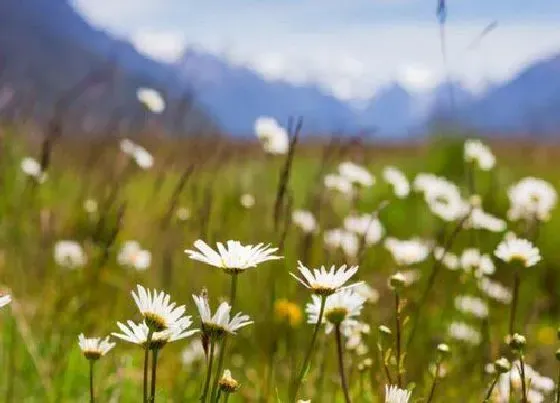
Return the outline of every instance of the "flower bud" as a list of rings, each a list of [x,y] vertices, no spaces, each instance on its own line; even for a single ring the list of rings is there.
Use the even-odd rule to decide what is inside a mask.
[[[522,335],[516,333],[513,335],[511,335],[507,337],[507,342],[511,349],[515,352],[522,352],[526,345],[526,338]]]
[[[388,327],[384,325],[380,325],[378,328],[381,337],[389,339],[392,337],[392,332],[389,327]]]
[[[438,352],[442,357],[450,354],[450,349],[448,345],[444,343],[440,343],[439,345],[438,343],[437,350]]]
[[[494,366],[496,370],[500,373],[506,373],[511,370],[511,365],[509,361],[505,358],[501,357],[503,358],[498,359],[494,362]]]
[[[230,370],[225,369],[222,376],[218,383],[220,390],[227,393],[233,393],[237,391],[239,389],[240,385],[238,381],[233,378],[232,378]]]
[[[398,291],[398,290],[403,288],[406,284],[406,280],[405,276],[401,273],[396,273],[389,278],[389,287]]]

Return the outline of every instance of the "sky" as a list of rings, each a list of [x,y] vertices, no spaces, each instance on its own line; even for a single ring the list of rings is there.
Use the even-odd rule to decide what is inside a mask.
[[[560,53],[560,0],[447,0],[448,17],[445,27],[447,63],[442,58],[439,24],[436,15],[436,0],[74,0],[74,5],[91,23],[133,43],[141,52],[165,62],[174,62],[188,46],[226,58],[229,62],[250,67],[268,79],[280,79],[295,83],[314,83],[342,99],[361,100],[370,98],[384,87],[396,82],[415,92],[429,91],[450,76],[475,93],[510,79],[536,60]],[[495,27],[488,34],[481,35],[490,24]]]

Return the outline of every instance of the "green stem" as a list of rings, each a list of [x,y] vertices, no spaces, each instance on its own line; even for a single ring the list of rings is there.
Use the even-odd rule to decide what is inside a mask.
[[[308,349],[301,369],[294,385],[293,390],[290,397],[290,401],[296,401],[297,393],[300,387],[307,370],[308,365],[312,355],[318,332],[322,324],[323,317],[325,306],[326,300],[326,296],[321,296],[321,304],[318,318],[314,330],[312,337],[311,342]]]
[[[436,365],[435,375],[433,380],[428,399],[427,398],[427,403],[431,403],[435,394],[436,384],[437,386],[437,381],[439,377],[440,368],[441,364],[441,360],[440,362],[439,359]]]
[[[149,356],[150,346],[153,334],[153,332],[150,328],[148,331],[146,342],[145,344],[144,359],[143,382],[143,402],[148,403],[148,376]]]
[[[387,383],[390,385],[393,384],[393,383],[389,368],[388,367],[386,362],[385,361],[385,355],[384,351],[382,347],[379,348],[379,349],[381,361],[384,369],[385,374],[387,379]]]
[[[350,403],[351,402],[350,398],[346,379],[344,369],[343,351],[341,331],[340,330],[340,324],[335,326],[335,333],[337,349],[338,361],[338,365],[341,383],[342,391],[343,389],[344,398],[346,403]]]
[[[90,403],[94,403],[95,402],[94,391],[94,364],[95,364],[94,360],[89,360],[90,367],[89,370],[89,375],[90,399]]]
[[[511,307],[509,323],[509,335],[512,336],[515,330],[515,322],[517,309],[519,289],[520,285],[520,277],[519,272],[516,268],[514,280],[513,293]]]
[[[489,402],[492,395],[492,393],[499,379],[500,375],[499,373],[494,379],[491,384],[487,392],[484,400],[483,403],[485,403]]]
[[[401,388],[402,386],[401,363],[401,335],[400,312],[400,299],[397,291],[395,291],[395,316],[396,338],[396,351],[397,381],[398,387]]]
[[[208,360],[208,364],[206,378],[204,387],[203,392],[200,399],[201,402],[205,402],[207,397],[211,378],[212,376],[212,372],[213,362],[215,347],[215,341],[213,337],[211,337],[210,344],[210,350]]]
[[[226,332],[223,337],[219,354],[218,359],[218,363],[212,388],[211,397],[211,401],[214,401],[217,393],[219,380],[222,374],[223,367],[228,337]],[[238,274],[234,273],[233,272],[231,280],[230,299],[231,312],[233,313],[234,307],[235,306],[237,290]]]
[[[224,398],[224,403],[227,403],[229,399],[230,393],[225,393]]]
[[[520,354],[520,370],[522,389],[522,403],[528,403],[527,396],[527,391],[525,373],[525,369],[524,358],[523,354]]]
[[[152,350],[152,367],[151,380],[151,384],[150,403],[151,403],[155,402],[156,386],[156,378],[157,366],[158,350],[157,348]]]

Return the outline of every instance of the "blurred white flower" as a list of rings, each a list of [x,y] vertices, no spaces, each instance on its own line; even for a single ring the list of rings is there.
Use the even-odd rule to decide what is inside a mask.
[[[408,270],[400,271],[399,273],[404,281],[404,285],[408,287],[409,286],[415,283],[420,279],[421,275],[420,271],[419,270],[411,269],[413,270]]]
[[[327,246],[332,249],[336,249],[340,248],[344,253],[347,257],[352,258],[356,257],[358,253],[359,247],[359,240],[357,236],[353,233],[346,231],[342,229],[333,229],[324,232],[324,241]]]
[[[311,234],[317,230],[317,223],[315,218],[310,211],[302,210],[295,210],[292,214],[292,222],[305,233]]]
[[[454,221],[464,218],[468,213],[470,209],[469,203],[462,198],[458,186],[444,178],[434,176],[432,177],[426,177],[424,187],[420,189],[424,194],[425,200],[430,210],[437,216],[446,221]]]
[[[241,328],[253,323],[248,315],[237,313],[232,319],[230,316],[231,306],[226,302],[222,302],[219,306],[215,314],[212,316],[207,297],[204,294],[199,296],[193,295],[193,299],[198,309],[202,324],[202,331],[207,334],[212,334],[218,336],[225,334],[225,333],[234,334]]]
[[[525,267],[531,267],[537,264],[541,259],[539,251],[530,241],[523,239],[516,238],[512,239],[505,239],[499,244],[495,252],[495,256],[507,263],[517,262]]]
[[[469,248],[464,250],[460,258],[461,268],[467,272],[472,273],[475,277],[479,278],[485,275],[492,275],[495,271],[495,267],[493,262],[490,256],[486,254],[482,254],[478,249],[474,248]]]
[[[172,327],[162,331],[157,331],[152,333],[149,349],[161,349],[168,343],[183,339],[198,332],[198,329],[190,329],[192,322],[191,317],[181,317]],[[117,321],[117,325],[122,333],[113,332],[112,335],[124,341],[143,346],[146,344],[148,337],[149,329],[145,322],[137,324],[129,320],[126,325]]]
[[[61,266],[72,269],[79,268],[85,266],[87,262],[87,258],[80,244],[77,242],[69,240],[61,240],[56,243],[54,247],[54,258],[56,263]]]
[[[445,267],[450,270],[457,270],[460,265],[460,261],[458,257],[454,253],[450,252],[446,252],[444,248],[439,246],[434,249],[434,256],[437,260],[441,261],[441,264]]]
[[[506,304],[511,303],[512,297],[511,291],[506,287],[483,276],[479,281],[478,285],[480,290],[487,296],[501,303]]]
[[[281,126],[278,123],[274,118],[268,117],[261,117],[256,120],[254,130],[264,149],[268,154],[279,155],[286,154],[289,149],[289,136],[286,130]]]
[[[147,169],[151,168],[153,166],[154,162],[153,156],[143,147],[135,143],[130,140],[125,138],[120,141],[120,148],[123,153],[134,159],[136,163],[140,168]]]
[[[532,177],[526,177],[510,187],[508,191],[508,195],[510,203],[510,208],[508,212],[508,218],[514,222],[521,219],[528,220],[535,220],[546,221],[549,219],[551,212],[556,206],[558,198],[557,192],[551,184],[541,179]]]
[[[473,163],[477,164],[481,170],[488,171],[492,169],[495,165],[496,161],[495,157],[488,146],[484,145],[480,140],[466,140],[464,147],[464,158],[466,162]]]
[[[384,228],[380,221],[376,218],[375,214],[364,214],[359,216],[355,215],[350,215],[344,219],[343,225],[346,230],[357,234],[364,237],[364,239],[367,245],[372,245],[378,243],[384,235]]]
[[[110,341],[110,337],[108,336],[104,339],[98,338],[100,337],[86,338],[83,333],[78,336],[79,346],[84,356],[89,360],[96,360],[105,355],[112,349],[115,347],[116,343]]]
[[[89,214],[93,214],[97,213],[98,209],[98,204],[96,200],[89,198],[91,199],[86,199],[83,204],[83,207],[85,211]]]
[[[191,367],[194,363],[205,360],[206,355],[201,340],[193,340],[188,346],[183,349],[181,356],[181,360],[183,365],[187,367]]]
[[[410,191],[410,185],[407,178],[402,171],[395,167],[391,166],[384,167],[383,174],[382,174],[385,181],[391,185],[392,185],[395,196],[399,198],[405,198],[409,195]]]
[[[191,217],[191,213],[189,209],[185,207],[178,207],[175,212],[176,218],[180,221],[187,221]]]
[[[391,385],[393,386],[385,385],[385,403],[408,403],[410,399],[412,392],[405,389],[401,389],[397,386]]]
[[[482,338],[478,330],[467,324],[462,322],[453,322],[448,328],[448,334],[451,338],[468,343],[469,344],[476,345],[480,344]]]
[[[42,173],[41,165],[38,161],[30,157],[24,157],[21,162],[21,170],[27,175],[35,179],[37,182],[42,183],[46,180],[46,173]]]
[[[426,241],[419,239],[400,240],[395,238],[390,237],[385,240],[384,247],[391,253],[398,266],[407,266],[422,262],[430,255],[430,244]]]
[[[349,267],[345,265],[342,266],[337,269],[332,265],[328,271],[325,266],[321,266],[320,268],[311,270],[298,261],[298,269],[302,277],[299,277],[290,272],[290,275],[293,277],[304,286],[309,289],[315,294],[320,295],[330,295],[342,289],[352,287],[356,284],[346,285],[345,284],[358,270],[358,266],[353,266]]]
[[[1,308],[11,303],[12,301],[12,297],[9,295],[4,295],[0,296],[0,308]]]
[[[158,293],[155,289],[151,291],[137,284],[137,292],[132,291],[131,294],[139,310],[142,315],[147,326],[153,331],[158,332],[179,327],[185,320],[185,318],[190,319],[190,317],[184,316],[185,312],[185,305],[178,306],[174,303],[170,303],[170,295],[162,291]]]
[[[457,296],[454,301],[456,308],[460,311],[464,313],[472,315],[478,318],[484,318],[488,317],[489,312],[487,304],[480,298],[467,295],[463,296]]]
[[[147,270],[151,264],[151,252],[147,250],[141,248],[139,243],[136,241],[126,241],[121,248],[117,256],[117,261],[120,265],[136,269],[136,270],[141,271]]]
[[[369,325],[358,321],[346,321],[349,323],[341,329],[342,334],[347,338],[346,343],[346,349],[350,351],[354,351],[358,355],[363,355],[368,353],[369,349],[364,343],[363,336],[369,334],[371,330]]]
[[[240,198],[240,203],[244,208],[248,209],[252,208],[255,204],[255,199],[253,195],[248,193],[244,193]]]
[[[324,177],[324,186],[329,189],[337,191],[345,195],[351,195],[353,191],[352,184],[348,179],[339,175],[335,174],[329,174]]]
[[[379,292],[364,282],[360,282],[353,287],[353,291],[364,298],[367,303],[374,304],[378,302],[379,298]]]
[[[250,245],[243,245],[238,241],[228,240],[225,247],[221,242],[217,242],[217,251],[213,250],[208,244],[201,240],[196,240],[193,246],[198,250],[185,250],[190,259],[197,260],[212,266],[224,269],[228,273],[238,273],[250,268],[254,268],[261,263],[272,260],[282,259],[282,257],[273,255],[279,248],[271,248],[269,244],[260,243],[256,246]]]
[[[339,165],[338,170],[339,175],[344,178],[348,180],[351,184],[359,185],[365,187],[371,186],[375,184],[375,178],[368,170],[361,166],[357,164],[350,162],[344,162]]]
[[[155,90],[148,88],[139,88],[137,91],[137,99],[149,110],[153,113],[158,114],[162,113],[165,109],[165,101],[159,92]]]
[[[525,378],[528,389],[528,403],[536,403],[545,402],[546,400],[545,396],[555,390],[555,384],[553,380],[540,374],[529,365],[530,364],[525,363]],[[514,390],[521,391],[521,376],[519,370],[520,363],[518,361],[511,363],[511,370],[500,375],[496,390],[497,394],[497,402],[502,403],[506,403],[510,401],[510,386],[513,386]]]
[[[465,223],[465,227],[480,230],[485,230],[493,232],[502,232],[506,230],[507,226],[506,222],[488,213],[484,212],[481,208],[477,207],[478,208],[473,208],[468,218]]]
[[[331,295],[326,298],[323,319],[323,323],[326,323],[326,332],[329,333],[334,329],[333,325],[339,325],[344,327],[346,321],[351,321],[360,315],[365,299],[361,296],[357,294],[351,289],[343,289]],[[307,304],[305,311],[308,315],[308,319],[307,323],[312,324],[316,324],[319,318],[322,297],[317,295],[312,295],[312,302]]]

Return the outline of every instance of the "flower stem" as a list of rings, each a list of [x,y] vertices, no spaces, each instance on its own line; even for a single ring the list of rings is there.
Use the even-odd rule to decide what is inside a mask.
[[[435,376],[434,377],[430,391],[427,401],[427,403],[431,403],[435,394],[436,384],[437,386],[437,381],[439,378],[439,374],[440,370],[441,362],[439,359],[436,364]]]
[[[155,402],[156,384],[157,361],[158,355],[158,350],[157,348],[152,350],[152,365],[151,380],[151,384],[150,403],[151,403]]]
[[[520,277],[519,272],[520,271],[516,270],[514,280],[513,293],[511,307],[509,323],[509,335],[513,335],[515,330],[515,321],[517,309],[519,289],[520,285]]]
[[[94,367],[95,361],[93,360],[89,360],[89,377],[90,399],[90,403],[94,403],[95,402],[94,389]]]
[[[499,373],[493,380],[487,392],[484,400],[483,403],[485,403],[489,402],[492,395],[492,393],[499,379],[500,375]]]
[[[520,373],[521,377],[522,393],[522,403],[528,403],[527,396],[527,391],[525,373],[525,369],[524,358],[523,354],[520,354],[519,361],[520,359]]]
[[[212,372],[213,362],[215,347],[215,341],[213,337],[212,337],[210,341],[210,350],[208,360],[208,364],[206,378],[204,387],[203,392],[200,399],[201,402],[205,402],[207,397],[211,378],[212,376]]]
[[[153,331],[149,328],[148,332],[145,345],[144,358],[143,382],[143,402],[148,403],[148,372],[149,358],[149,354],[150,346],[153,334]]]
[[[321,296],[321,304],[318,318],[314,330],[312,337],[311,342],[308,349],[300,371],[292,390],[290,401],[296,401],[297,393],[300,387],[307,370],[313,351],[317,336],[322,323],[326,300],[326,296]]]
[[[396,350],[397,384],[400,389],[402,386],[401,363],[401,335],[400,312],[400,300],[399,295],[397,291],[395,291],[395,316],[396,338],[395,340],[396,344]]]
[[[335,331],[337,350],[338,359],[338,363],[341,385],[343,391],[344,397],[346,403],[350,403],[351,402],[345,375],[344,371],[343,350],[341,333],[340,328],[340,324],[335,326]]]
[[[224,396],[224,403],[227,403],[229,399],[230,393],[226,393]]]
[[[556,391],[556,398],[555,402],[558,403],[560,403],[560,367],[559,367],[557,380]]]
[[[218,362],[215,376],[212,388],[211,401],[214,401],[217,393],[218,385],[219,380],[222,374],[222,372],[227,344],[228,336],[226,332],[223,337],[219,354],[218,358]],[[236,300],[237,288],[238,274],[233,273],[231,276],[230,303],[232,313],[233,312]]]

